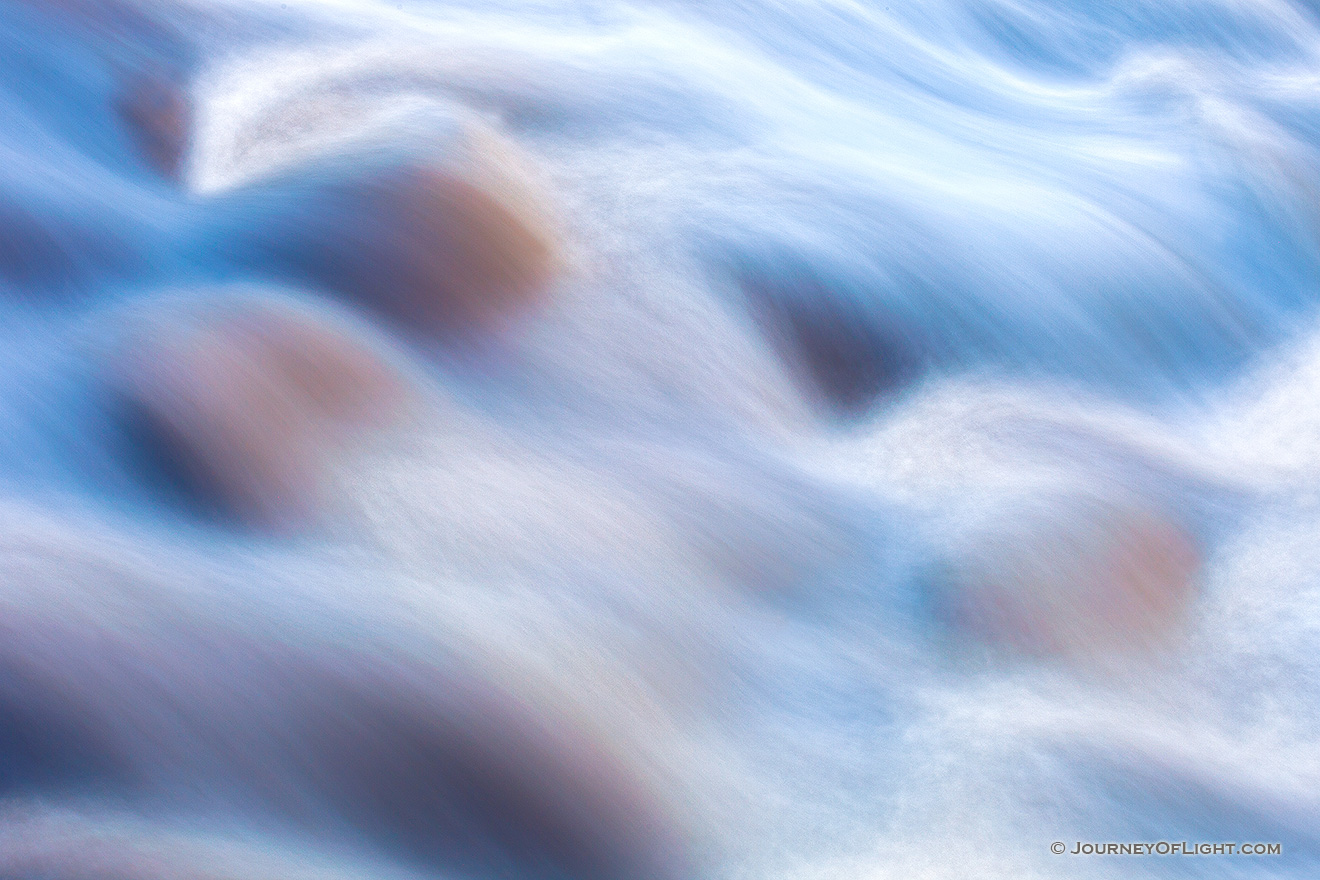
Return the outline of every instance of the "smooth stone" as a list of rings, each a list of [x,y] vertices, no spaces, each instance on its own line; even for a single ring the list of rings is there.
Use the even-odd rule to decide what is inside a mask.
[[[816,273],[797,265],[738,265],[734,276],[750,313],[807,392],[835,416],[856,417],[911,382],[920,371],[921,361],[915,342],[907,337],[901,323],[873,305],[858,302],[856,293],[829,282]]]
[[[491,681],[451,674],[441,691],[413,690],[396,679],[373,679],[370,672],[353,671],[341,677],[301,678],[298,695],[288,701],[306,727],[298,746],[319,763],[313,769],[323,797],[366,833],[379,836],[422,864],[461,868],[460,873],[522,876],[524,872],[596,880],[643,878],[670,880],[689,876],[687,842],[642,775],[616,743],[569,713],[560,714],[546,706],[531,706]]]
[[[203,306],[182,323],[136,335],[118,356],[110,371],[121,418],[144,458],[161,477],[202,508],[266,526],[288,525],[306,519],[316,507],[326,472],[340,451],[365,430],[385,427],[400,413],[410,396],[404,380],[384,359],[348,330],[310,311],[283,304],[245,302]]]
[[[563,265],[562,246],[544,196],[529,182],[499,143],[488,150],[477,140],[470,157],[434,155],[382,162],[375,154],[313,164],[279,180],[236,191],[231,215],[244,227],[237,233],[252,261],[296,283],[322,287],[380,313],[406,333],[425,338],[447,338],[495,329],[532,308],[544,297]]]
[[[162,67],[125,74],[123,85],[116,101],[116,110],[126,126],[133,141],[147,162],[166,179],[177,182],[180,178],[192,135],[193,111],[191,100],[179,77],[171,75]]]
[[[936,598],[939,615],[958,632],[971,635],[982,641],[1031,655],[1087,656],[1149,649],[1168,639],[1176,630],[1194,596],[1202,555],[1195,537],[1165,513],[1137,505],[1088,499],[1085,503],[1067,503],[1053,507],[1044,516],[1028,515],[1024,521],[1010,521],[1015,513],[1004,511],[1005,524],[988,530],[971,543],[960,560],[946,569]]]
[[[95,59],[102,68],[90,81],[73,66],[70,83],[80,92],[78,102],[89,101],[88,111],[98,115],[104,109],[111,125],[123,128],[130,145],[153,170],[177,184],[193,136],[194,115],[189,86],[190,73],[199,62],[194,37],[209,30],[209,14],[203,10],[160,0],[23,0],[43,16],[51,18],[59,32],[81,43],[87,60]],[[98,120],[92,119],[85,124],[94,128]]]

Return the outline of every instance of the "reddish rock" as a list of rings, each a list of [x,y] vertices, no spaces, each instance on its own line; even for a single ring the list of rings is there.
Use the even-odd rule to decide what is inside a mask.
[[[181,76],[172,74],[163,68],[126,74],[115,108],[125,124],[132,139],[146,160],[167,179],[178,181],[192,136],[193,112],[190,98],[181,82]]]
[[[190,142],[193,119],[187,73],[196,59],[186,34],[198,32],[204,13],[181,4],[155,0],[21,0],[40,14],[53,20],[55,28],[86,41],[90,56],[100,58],[116,85],[109,99],[110,109],[119,117],[142,157],[167,178],[177,180]],[[104,100],[97,80],[97,101]]]
[[[1086,655],[1151,647],[1173,632],[1192,599],[1202,555],[1194,537],[1164,513],[1124,504],[1064,505],[1049,517],[997,528],[970,545],[965,560],[951,568],[939,602],[955,627],[991,643],[1038,655]]]
[[[443,159],[413,160],[383,168],[366,162],[338,167],[328,180],[314,168],[287,190],[278,184],[270,191],[279,211],[272,228],[258,229],[255,247],[273,260],[277,269],[299,280],[308,280],[386,315],[399,327],[422,336],[448,337],[494,326],[532,307],[546,291],[561,265],[559,244],[542,199],[503,164],[473,165]]]
[[[325,472],[339,450],[364,429],[383,427],[404,407],[408,394],[403,378],[365,344],[321,317],[283,305],[249,303],[206,309],[186,326],[173,328],[169,336],[139,337],[123,352],[112,373],[131,431],[165,476],[203,505],[259,524],[278,525],[303,518],[314,507]]]

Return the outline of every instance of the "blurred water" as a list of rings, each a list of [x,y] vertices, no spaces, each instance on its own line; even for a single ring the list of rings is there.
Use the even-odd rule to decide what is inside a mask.
[[[1301,1],[781,3],[4,0],[0,5],[0,778],[0,877],[1301,877],[1320,866],[1320,558],[1317,270],[1320,266],[1320,11]],[[1055,856],[1051,842],[1281,842],[1275,856]],[[338,446],[318,381],[405,401],[398,421]],[[445,235],[476,215],[475,248],[515,227],[479,194],[515,178],[534,231],[483,263]],[[433,180],[419,156],[478,185],[425,214]],[[489,293],[487,270],[511,291],[549,277],[532,305]],[[291,314],[292,343],[260,323]],[[295,505],[304,466],[320,481]],[[555,258],[512,257],[547,242]],[[124,397],[152,418],[124,418]]]

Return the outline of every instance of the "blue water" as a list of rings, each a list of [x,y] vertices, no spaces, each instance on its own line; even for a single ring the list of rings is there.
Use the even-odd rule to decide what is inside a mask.
[[[244,877],[904,878],[1311,877],[1320,869],[1320,483],[1320,10],[1301,0],[810,2],[489,2],[0,0],[0,877]],[[413,214],[376,214],[369,182],[420,155],[517,171],[559,256],[537,302],[478,329],[436,330],[404,295]],[[196,417],[189,440],[145,432],[119,408],[124,352],[142,351],[160,407],[248,367],[187,334],[268,304],[337,329],[406,388],[408,414],[327,463],[314,501],[287,526],[283,483],[328,442],[262,370],[236,382],[238,405]],[[1166,536],[1140,562],[1187,588],[1155,624],[1161,597],[1106,594],[1095,608],[1068,598],[1108,570],[1086,553],[1134,517]],[[1275,856],[1055,856],[1052,842],[1279,843]],[[145,76],[188,110],[176,140],[124,112],[124,95]],[[287,433],[265,453],[239,440],[287,417]],[[220,469],[216,485],[179,478],[194,453]],[[986,582],[1011,593],[958,616]],[[1024,652],[1035,626],[1062,641]]]

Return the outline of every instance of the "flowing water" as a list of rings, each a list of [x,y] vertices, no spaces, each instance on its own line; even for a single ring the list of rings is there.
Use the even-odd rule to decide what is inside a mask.
[[[0,32],[0,877],[16,880],[179,878],[1078,878],[1315,876],[1320,864],[1320,317],[1320,12],[1309,0],[896,0],[884,1],[1,0]],[[1085,844],[1279,844],[1276,854],[1072,854]]]

